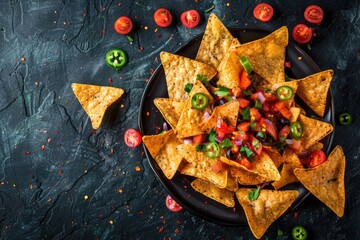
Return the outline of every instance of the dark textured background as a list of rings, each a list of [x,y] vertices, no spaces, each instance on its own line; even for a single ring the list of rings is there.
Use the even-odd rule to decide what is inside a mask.
[[[354,122],[351,126],[343,127],[337,124],[333,145],[339,144],[343,146],[347,159],[345,182],[346,186],[346,205],[344,217],[340,219],[319,201],[310,195],[297,209],[283,216],[271,226],[264,236],[275,240],[278,228],[284,232],[284,236],[277,239],[291,239],[291,228],[298,224],[305,226],[310,234],[310,239],[357,239],[360,235],[360,192],[358,184],[360,180],[360,126],[359,122],[360,78],[360,10],[358,1],[269,1],[276,11],[274,19],[268,23],[262,23],[252,18],[252,10],[259,1],[218,1],[188,0],[184,1],[146,0],[99,1],[79,0],[42,0],[32,1],[0,0],[0,217],[1,239],[254,239],[248,227],[223,227],[201,219],[185,211],[174,213],[168,211],[165,205],[166,192],[150,168],[141,147],[130,149],[123,143],[123,134],[127,128],[138,128],[137,119],[141,95],[153,70],[159,65],[159,54],[162,50],[173,52],[181,45],[204,30],[208,14],[204,10],[214,5],[213,12],[228,26],[252,26],[273,30],[283,25],[288,25],[290,32],[297,23],[306,23],[302,14],[306,6],[316,3],[322,6],[325,11],[325,20],[321,26],[310,25],[316,29],[317,36],[313,41],[311,50],[302,47],[322,69],[334,69],[335,75],[331,86],[337,114],[346,110],[354,116]],[[93,131],[89,120],[69,87],[73,82],[122,87],[126,93],[117,107],[111,110],[99,131]],[[120,47],[128,53],[130,63],[119,73],[106,66],[104,60],[105,53],[112,47]],[[133,20],[135,27],[131,34],[135,41],[131,45],[125,36],[118,35],[113,29],[113,23],[120,15],[129,15]],[[179,19],[181,12],[193,8],[200,12],[202,19],[198,27],[190,30],[183,27]],[[157,28],[153,20],[153,12],[160,7],[169,8],[175,20],[169,28]]]

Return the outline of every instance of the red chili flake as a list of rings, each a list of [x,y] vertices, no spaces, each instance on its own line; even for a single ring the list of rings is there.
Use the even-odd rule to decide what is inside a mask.
[[[234,212],[236,212],[236,208],[234,206],[233,211]]]
[[[357,56],[360,56],[360,51],[358,51],[357,54]]]
[[[28,151],[26,151],[25,154],[28,155],[31,153]]]
[[[112,155],[113,153],[114,155],[115,151],[112,147],[110,151]]]
[[[225,13],[223,16],[224,20],[227,16]]]
[[[165,228],[161,227],[160,227],[158,231],[159,233],[163,232],[163,229]]]
[[[182,222],[179,220],[176,221],[178,225],[182,225]]]
[[[50,137],[49,139],[48,137],[47,142],[50,143],[52,139]]]
[[[59,169],[58,172],[58,174],[63,174],[63,170],[61,169]]]
[[[156,34],[156,37],[155,35],[156,39],[160,39],[161,38],[161,34]]]
[[[145,213],[141,210],[139,213],[140,213],[141,215]]]
[[[110,83],[114,82],[113,81],[112,78],[109,78],[108,81]]]
[[[105,35],[106,33],[106,29],[102,29],[102,34]]]
[[[81,16],[85,16],[84,17],[88,14],[85,12],[81,14],[83,15]]]
[[[113,174],[114,178],[118,176],[118,172],[114,172]]]
[[[140,51],[143,51],[144,49],[143,45],[142,47],[141,45],[139,48]]]
[[[285,67],[290,68],[291,68],[291,63],[288,61],[285,62]]]
[[[52,200],[50,197],[47,201],[47,202],[51,202]]]
[[[176,228],[175,231],[175,233],[180,233],[180,229],[178,228]]]
[[[122,3],[120,2],[119,1],[118,6],[122,6]]]
[[[146,79],[145,82],[148,83],[149,81],[149,79]]]
[[[208,202],[207,201],[203,202],[207,205],[208,205]]]
[[[169,38],[172,39],[174,39],[174,34],[171,34]]]
[[[96,133],[98,131],[94,129],[92,129],[91,132],[92,135]]]
[[[297,218],[298,216],[298,212],[294,212],[294,217]]]
[[[100,238],[98,237],[96,237],[95,240],[100,240]]]
[[[150,70],[150,71],[151,76],[154,72],[154,69],[152,67]]]
[[[44,151],[45,149],[45,145],[42,145],[41,150]]]
[[[74,226],[75,222],[74,219],[73,221],[72,219],[71,224],[73,224]]]
[[[26,59],[23,57],[20,58],[21,62],[24,62]]]
[[[314,32],[313,35],[315,37],[318,35]]]
[[[235,23],[238,24],[239,22],[239,20],[236,20]]]

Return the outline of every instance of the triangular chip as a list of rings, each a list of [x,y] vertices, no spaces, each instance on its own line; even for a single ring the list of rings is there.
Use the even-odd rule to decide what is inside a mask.
[[[172,133],[166,142],[158,153],[154,158],[157,163],[163,172],[165,176],[169,179],[173,179],[172,178],[175,174],[183,158],[182,157],[177,151],[176,148],[181,143],[178,139],[174,133]]]
[[[323,143],[319,142],[318,142],[314,144],[307,149],[305,149],[309,152],[311,152],[315,150],[320,149],[320,150],[323,149],[324,145]]]
[[[337,216],[342,217],[344,213],[345,201],[345,188],[344,183],[345,167],[346,161],[344,153],[340,146],[336,146],[334,150],[330,154],[327,159],[324,163],[314,168],[302,169],[295,169],[294,173],[301,183],[313,194],[321,201],[327,205]]]
[[[223,119],[227,122],[229,127],[233,127],[235,129],[236,127],[239,109],[239,102],[237,101],[231,101],[219,106],[215,107],[210,117],[206,122],[202,128],[202,129],[208,133],[210,132],[212,128],[216,126],[219,118]]]
[[[269,146],[263,146],[263,151],[270,157],[277,169],[279,169],[280,166],[284,161],[283,157],[281,155],[278,150]]]
[[[298,156],[291,150],[287,147],[284,151],[283,156],[283,160],[284,160],[282,169],[280,173],[281,177],[280,180],[276,181],[272,183],[272,186],[277,190],[286,185],[294,182],[298,182],[298,180],[294,174],[293,172],[295,168],[302,168],[302,165],[300,161]]]
[[[159,110],[164,118],[170,125],[173,129],[175,129],[179,119],[182,111],[183,111],[185,105],[185,101],[181,100],[176,100],[168,98],[157,98],[153,100],[156,106]]]
[[[207,120],[205,116],[204,117],[205,112],[211,112],[210,107],[214,100],[208,91],[200,81],[196,81],[193,86],[188,99],[186,100],[184,108],[176,127],[176,131],[179,138],[184,138],[193,136],[205,133],[206,132],[201,129]],[[191,99],[196,93],[201,93],[207,96],[208,100],[208,104],[203,110],[198,110],[193,108],[191,103]]]
[[[236,196],[239,202],[243,208],[250,228],[252,232],[257,239],[261,238],[271,224],[283,214],[292,204],[298,196],[298,192],[295,190],[278,191],[268,190],[264,189],[260,191],[260,195],[256,200],[252,201],[249,199],[248,194],[253,189],[244,188],[236,190]]]
[[[221,188],[225,188],[227,185],[227,177],[228,173],[227,169],[221,170],[215,173],[212,169],[213,165],[217,164],[218,158],[213,158],[215,159],[208,158],[204,152],[196,152],[195,148],[197,147],[193,144],[182,144],[177,147],[178,152],[189,162],[197,169],[200,171],[201,175],[209,181]]]
[[[206,196],[218,202],[223,204],[228,207],[234,207],[235,205],[234,194],[235,193],[226,189],[222,189],[218,187],[214,184],[208,181],[200,179],[195,179],[191,184],[191,185],[196,191],[201,193]]]
[[[242,185],[248,186],[249,185],[256,185],[264,183],[270,180],[264,177],[259,174],[254,172],[250,172],[250,171],[244,168],[230,167],[230,174],[235,178],[236,178],[238,182]]]
[[[173,135],[173,130],[169,130],[164,133],[155,135],[144,135],[142,138],[142,140],[145,145],[153,158],[155,158],[158,153],[165,143],[167,142],[171,135]]]
[[[265,37],[254,41],[243,44],[236,48],[237,56],[246,56],[251,64],[254,71],[270,83],[283,82],[285,81],[284,62],[285,64],[285,51],[288,44],[288,30],[286,26],[284,26]]]
[[[197,53],[196,60],[197,60],[210,65],[216,68],[224,57],[231,45],[234,38],[227,28],[223,24],[215,14],[210,14],[206,27],[199,49]]]
[[[83,84],[74,83],[71,85],[74,93],[87,114],[90,118],[92,125],[93,129],[98,129],[101,124],[107,108],[122,96],[124,92],[124,90],[120,88]]]
[[[197,61],[181,56],[165,52],[161,52],[160,56],[162,64],[164,69],[166,80],[169,97],[176,100],[185,100],[188,98],[188,94],[185,90],[185,85],[188,83],[196,83],[197,75],[201,75],[205,76],[210,81],[217,73],[216,69],[204,63]]]
[[[229,167],[228,170],[228,175],[227,184],[225,188],[229,190],[230,191],[231,191],[235,192],[238,188],[238,181],[236,177],[232,176]]]
[[[301,138],[300,138],[303,148],[306,149],[315,143],[322,139],[333,131],[333,127],[330,123],[324,122],[311,118],[309,118],[301,114],[300,115],[298,119],[298,120],[301,124],[303,129],[303,134]]]
[[[302,100],[318,115],[322,117],[324,116],[328,91],[333,77],[333,70],[327,70],[309,76],[302,79],[296,80],[299,82],[298,89],[297,93]]]
[[[300,108],[294,107],[290,107],[291,116],[289,120],[291,123],[297,121],[298,118],[300,114],[301,110]]]
[[[218,71],[218,78],[217,85],[226,87],[230,89],[233,89],[237,87],[240,87],[239,78],[240,80],[240,75],[243,70],[243,68],[239,60],[239,56],[236,51],[237,50],[231,49],[220,64],[217,69]]]

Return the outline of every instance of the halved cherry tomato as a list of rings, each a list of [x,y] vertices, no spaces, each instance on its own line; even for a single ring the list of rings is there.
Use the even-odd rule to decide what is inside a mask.
[[[305,19],[309,22],[312,23],[319,25],[320,25],[323,19],[324,15],[323,9],[319,6],[315,5],[310,5],[305,9],[304,14]]]
[[[247,132],[250,128],[251,122],[247,121],[240,123],[237,127],[238,130],[240,131]]]
[[[193,137],[193,143],[196,144],[200,144],[204,142],[205,138],[203,134],[200,134]]]
[[[125,16],[121,16],[116,20],[114,24],[114,28],[117,33],[125,35],[131,32],[133,25],[132,21],[129,17]]]
[[[271,106],[269,102],[265,101],[262,106],[263,111],[265,112],[269,112],[271,110]]]
[[[254,17],[259,20],[263,22],[267,22],[271,20],[273,16],[274,12],[272,6],[266,3],[260,3],[254,8],[253,13]]]
[[[241,160],[237,160],[237,162],[244,166],[248,169],[252,169],[253,167],[252,161],[251,163],[246,157],[242,156],[242,159]]]
[[[281,138],[286,139],[290,132],[290,127],[287,125],[286,125],[280,130],[279,134],[279,138]]]
[[[180,205],[169,195],[167,195],[166,200],[166,205],[169,210],[174,212],[178,212],[182,210],[183,209],[181,205]]]
[[[260,122],[261,124],[265,124],[266,128],[266,132],[267,132],[275,139],[273,140],[277,140],[278,137],[277,132],[276,126],[275,126],[273,122],[272,122],[268,119],[262,118]]]
[[[159,8],[159,9],[155,11],[154,16],[154,20],[157,25],[161,27],[168,27],[172,22],[172,16],[169,10],[168,10],[164,8]]]
[[[292,36],[294,39],[296,41],[302,44],[308,43],[311,39],[312,37],[312,29],[308,27],[304,24],[299,24],[295,26],[292,32]]]
[[[219,160],[217,160],[217,161],[213,163],[211,167],[213,172],[217,173],[223,171],[227,169],[227,165],[222,162]]]
[[[188,28],[193,28],[197,26],[199,24],[200,20],[200,14],[195,10],[189,10],[182,13],[180,18],[183,25]]]
[[[125,132],[124,137],[125,144],[130,147],[135,147],[139,146],[142,141],[141,136],[141,135],[137,130],[130,128]]]
[[[240,88],[244,90],[245,90],[251,85],[251,81],[246,71],[244,69],[240,75]]]
[[[238,98],[237,100],[239,103],[240,108],[246,108],[250,103],[250,101],[246,99],[242,98]]]
[[[255,108],[250,108],[250,112],[251,120],[259,121],[258,120],[262,117],[258,110]],[[252,119],[253,118],[255,119]]]
[[[318,149],[314,150],[315,151],[310,152],[310,156],[309,167],[313,168],[319,165],[320,165],[326,161],[326,155],[322,150]]]

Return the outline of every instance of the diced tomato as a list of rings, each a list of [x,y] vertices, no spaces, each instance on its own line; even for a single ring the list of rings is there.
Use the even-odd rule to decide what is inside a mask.
[[[324,152],[320,149],[313,150],[315,151],[310,152],[310,158],[309,167],[313,168],[319,165],[320,165],[326,161],[326,156]]]
[[[290,119],[292,114],[291,113],[287,106],[287,102],[285,101],[280,101],[276,102],[273,106],[273,110],[281,113],[285,118]]]
[[[239,140],[243,141],[244,140],[248,140],[248,134],[247,136],[246,131],[241,130],[235,133],[237,134],[233,136],[234,138],[234,140]]]
[[[271,106],[269,102],[265,101],[262,106],[263,111],[266,112],[270,112],[271,108]]]
[[[275,139],[273,140],[277,140],[278,136],[277,135],[277,131],[276,127],[273,122],[272,122],[268,119],[262,118],[260,122],[261,124],[265,124],[266,128],[266,132],[267,132]]]
[[[250,129],[251,122],[245,121],[247,122],[244,122],[240,123],[237,127],[237,129],[241,131],[246,132]]]
[[[223,171],[227,169],[227,165],[219,160],[217,160],[211,167],[213,172],[217,173]]]
[[[258,121],[262,117],[258,110],[255,108],[251,108],[250,111],[250,116],[255,118],[255,121]]]
[[[260,155],[262,151],[262,146],[261,142],[252,135],[250,135],[250,138],[252,149],[257,155]]]
[[[226,122],[223,119],[219,118],[217,122],[216,130],[217,134],[219,132],[221,132],[225,134],[229,134],[233,132],[234,130],[235,132],[235,128],[231,126],[228,126]]]
[[[270,101],[276,101],[278,100],[277,96],[273,93],[265,91],[262,91],[263,94],[266,99],[266,101],[272,102]]]
[[[287,138],[288,134],[289,136],[290,131],[290,127],[287,125],[286,125],[280,130],[279,134],[279,138],[283,138],[283,139]]]
[[[251,163],[246,157],[242,156],[242,159],[241,160],[237,160],[237,162],[244,166],[248,169],[252,169],[253,167],[252,161]]]
[[[238,97],[242,95],[242,92],[240,88],[238,87],[236,87],[231,90],[231,91],[233,95],[233,96]]]
[[[240,88],[244,90],[245,90],[251,85],[251,81],[246,71],[244,69],[241,73],[240,78]]]
[[[193,143],[195,144],[199,144],[203,143],[205,139],[203,134],[200,134],[193,137]]]
[[[256,96],[259,94],[256,93],[254,93],[250,95],[251,100],[255,100],[254,101],[259,98]]]
[[[177,203],[170,195],[167,195],[166,200],[166,205],[168,209],[174,212],[178,212],[182,210],[182,206]]]
[[[293,143],[289,145],[288,146],[294,149],[299,149],[301,145],[301,140],[292,139],[292,141]]]
[[[240,98],[236,99],[238,100],[240,108],[246,108],[250,103],[250,101],[246,99],[242,98]]]
[[[280,109],[279,111],[283,116],[284,117],[287,119],[290,119],[292,115],[290,111],[287,107]]]

